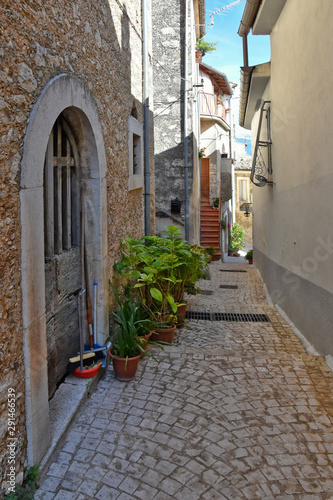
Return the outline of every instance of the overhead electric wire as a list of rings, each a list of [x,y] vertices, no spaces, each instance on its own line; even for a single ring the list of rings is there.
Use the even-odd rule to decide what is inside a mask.
[[[173,105],[177,103],[178,101],[179,103],[186,92],[192,91],[192,87],[191,89],[187,89],[186,91],[182,91],[180,97],[176,100],[171,102],[168,106],[158,113],[159,114],[154,115],[154,119],[155,118],[160,115],[168,109]]]

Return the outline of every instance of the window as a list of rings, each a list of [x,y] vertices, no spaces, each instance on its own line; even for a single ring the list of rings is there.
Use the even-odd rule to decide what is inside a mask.
[[[60,254],[65,251],[69,250],[74,246],[79,244],[79,231],[80,227],[79,210],[79,188],[77,166],[78,162],[76,146],[74,139],[69,127],[64,118],[59,117],[54,126],[48,143],[46,155],[44,174],[44,194],[45,216],[45,248],[47,257],[51,257],[56,254]]]
[[[128,122],[128,130],[129,134],[128,138],[129,152],[129,190],[139,189],[143,187],[143,128],[141,123],[137,119],[130,115]]]
[[[250,201],[249,192],[249,178],[243,178],[238,178],[238,202],[243,202]]]

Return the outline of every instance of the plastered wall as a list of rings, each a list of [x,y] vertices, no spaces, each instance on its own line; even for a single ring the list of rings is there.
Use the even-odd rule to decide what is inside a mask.
[[[273,187],[254,188],[254,240],[255,244],[254,259],[268,285],[274,302],[280,306],[319,352],[325,355],[333,353],[332,328],[333,283],[333,240],[331,216],[331,193],[333,182],[331,155],[331,138],[333,129],[332,100],[333,69],[330,61],[333,48],[332,27],[333,6],[331,0],[324,0],[320,3],[307,0],[288,0],[271,34],[271,78],[263,98],[271,100],[272,120]],[[253,119],[253,144],[258,116]]]

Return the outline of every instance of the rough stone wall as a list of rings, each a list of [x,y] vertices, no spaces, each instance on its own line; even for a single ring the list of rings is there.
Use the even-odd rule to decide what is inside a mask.
[[[184,222],[185,205],[184,140],[183,120],[184,114],[184,52],[184,3],[177,0],[172,0],[168,2],[159,2],[159,0],[153,0],[152,22],[153,30],[154,109],[155,174],[155,184],[156,207],[170,214],[171,208],[171,200],[177,199],[182,201],[180,220]],[[188,107],[188,135],[189,193],[191,194],[193,178],[193,128],[193,104],[187,91]],[[189,32],[187,49],[189,54],[188,75],[188,89],[191,88],[192,77],[190,32]],[[156,222],[158,227],[176,223],[171,219],[160,219]],[[191,18],[191,11],[192,5],[189,1],[189,18]],[[189,22],[189,30],[192,24]]]
[[[1,258],[0,263],[1,294],[0,305],[0,358],[1,368],[0,391],[0,485],[8,471],[8,452],[7,397],[9,388],[14,388],[16,396],[15,435],[16,440],[16,482],[23,480],[23,471],[26,466],[26,451],[24,361],[22,342],[22,300],[20,282],[21,235],[20,230],[20,168],[24,139],[30,114],[45,84],[55,75],[69,73],[77,76],[85,82],[95,101],[103,131],[107,162],[107,192],[109,275],[111,277],[113,263],[118,257],[120,239],[127,236],[141,237],[143,233],[143,190],[128,191],[128,161],[127,120],[135,104],[138,119],[143,122],[142,93],[142,68],[141,1],[97,0],[93,2],[82,0],[67,2],[56,0],[12,0],[3,2],[0,14],[1,33],[0,46],[1,65],[0,72],[1,91],[0,104],[0,158],[1,162],[0,231]]]

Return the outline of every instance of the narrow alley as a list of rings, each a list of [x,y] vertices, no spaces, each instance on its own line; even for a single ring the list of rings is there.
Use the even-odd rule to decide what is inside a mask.
[[[195,313],[248,313],[247,320],[264,318],[252,315],[267,315],[270,321],[220,321],[217,314],[206,314],[206,320],[190,319],[178,332],[175,344],[162,351],[155,346],[149,347],[159,360],[158,364],[148,357],[141,360],[135,381],[126,383],[115,380],[111,364],[94,393],[78,413],[57,453],[42,478],[41,485],[35,496],[35,500],[134,499],[154,500],[239,499],[333,499],[333,375],[322,357],[309,355],[288,324],[267,301],[258,273],[251,265],[218,262],[210,263],[211,278],[200,282],[202,293],[190,299],[189,315],[195,318]]]

